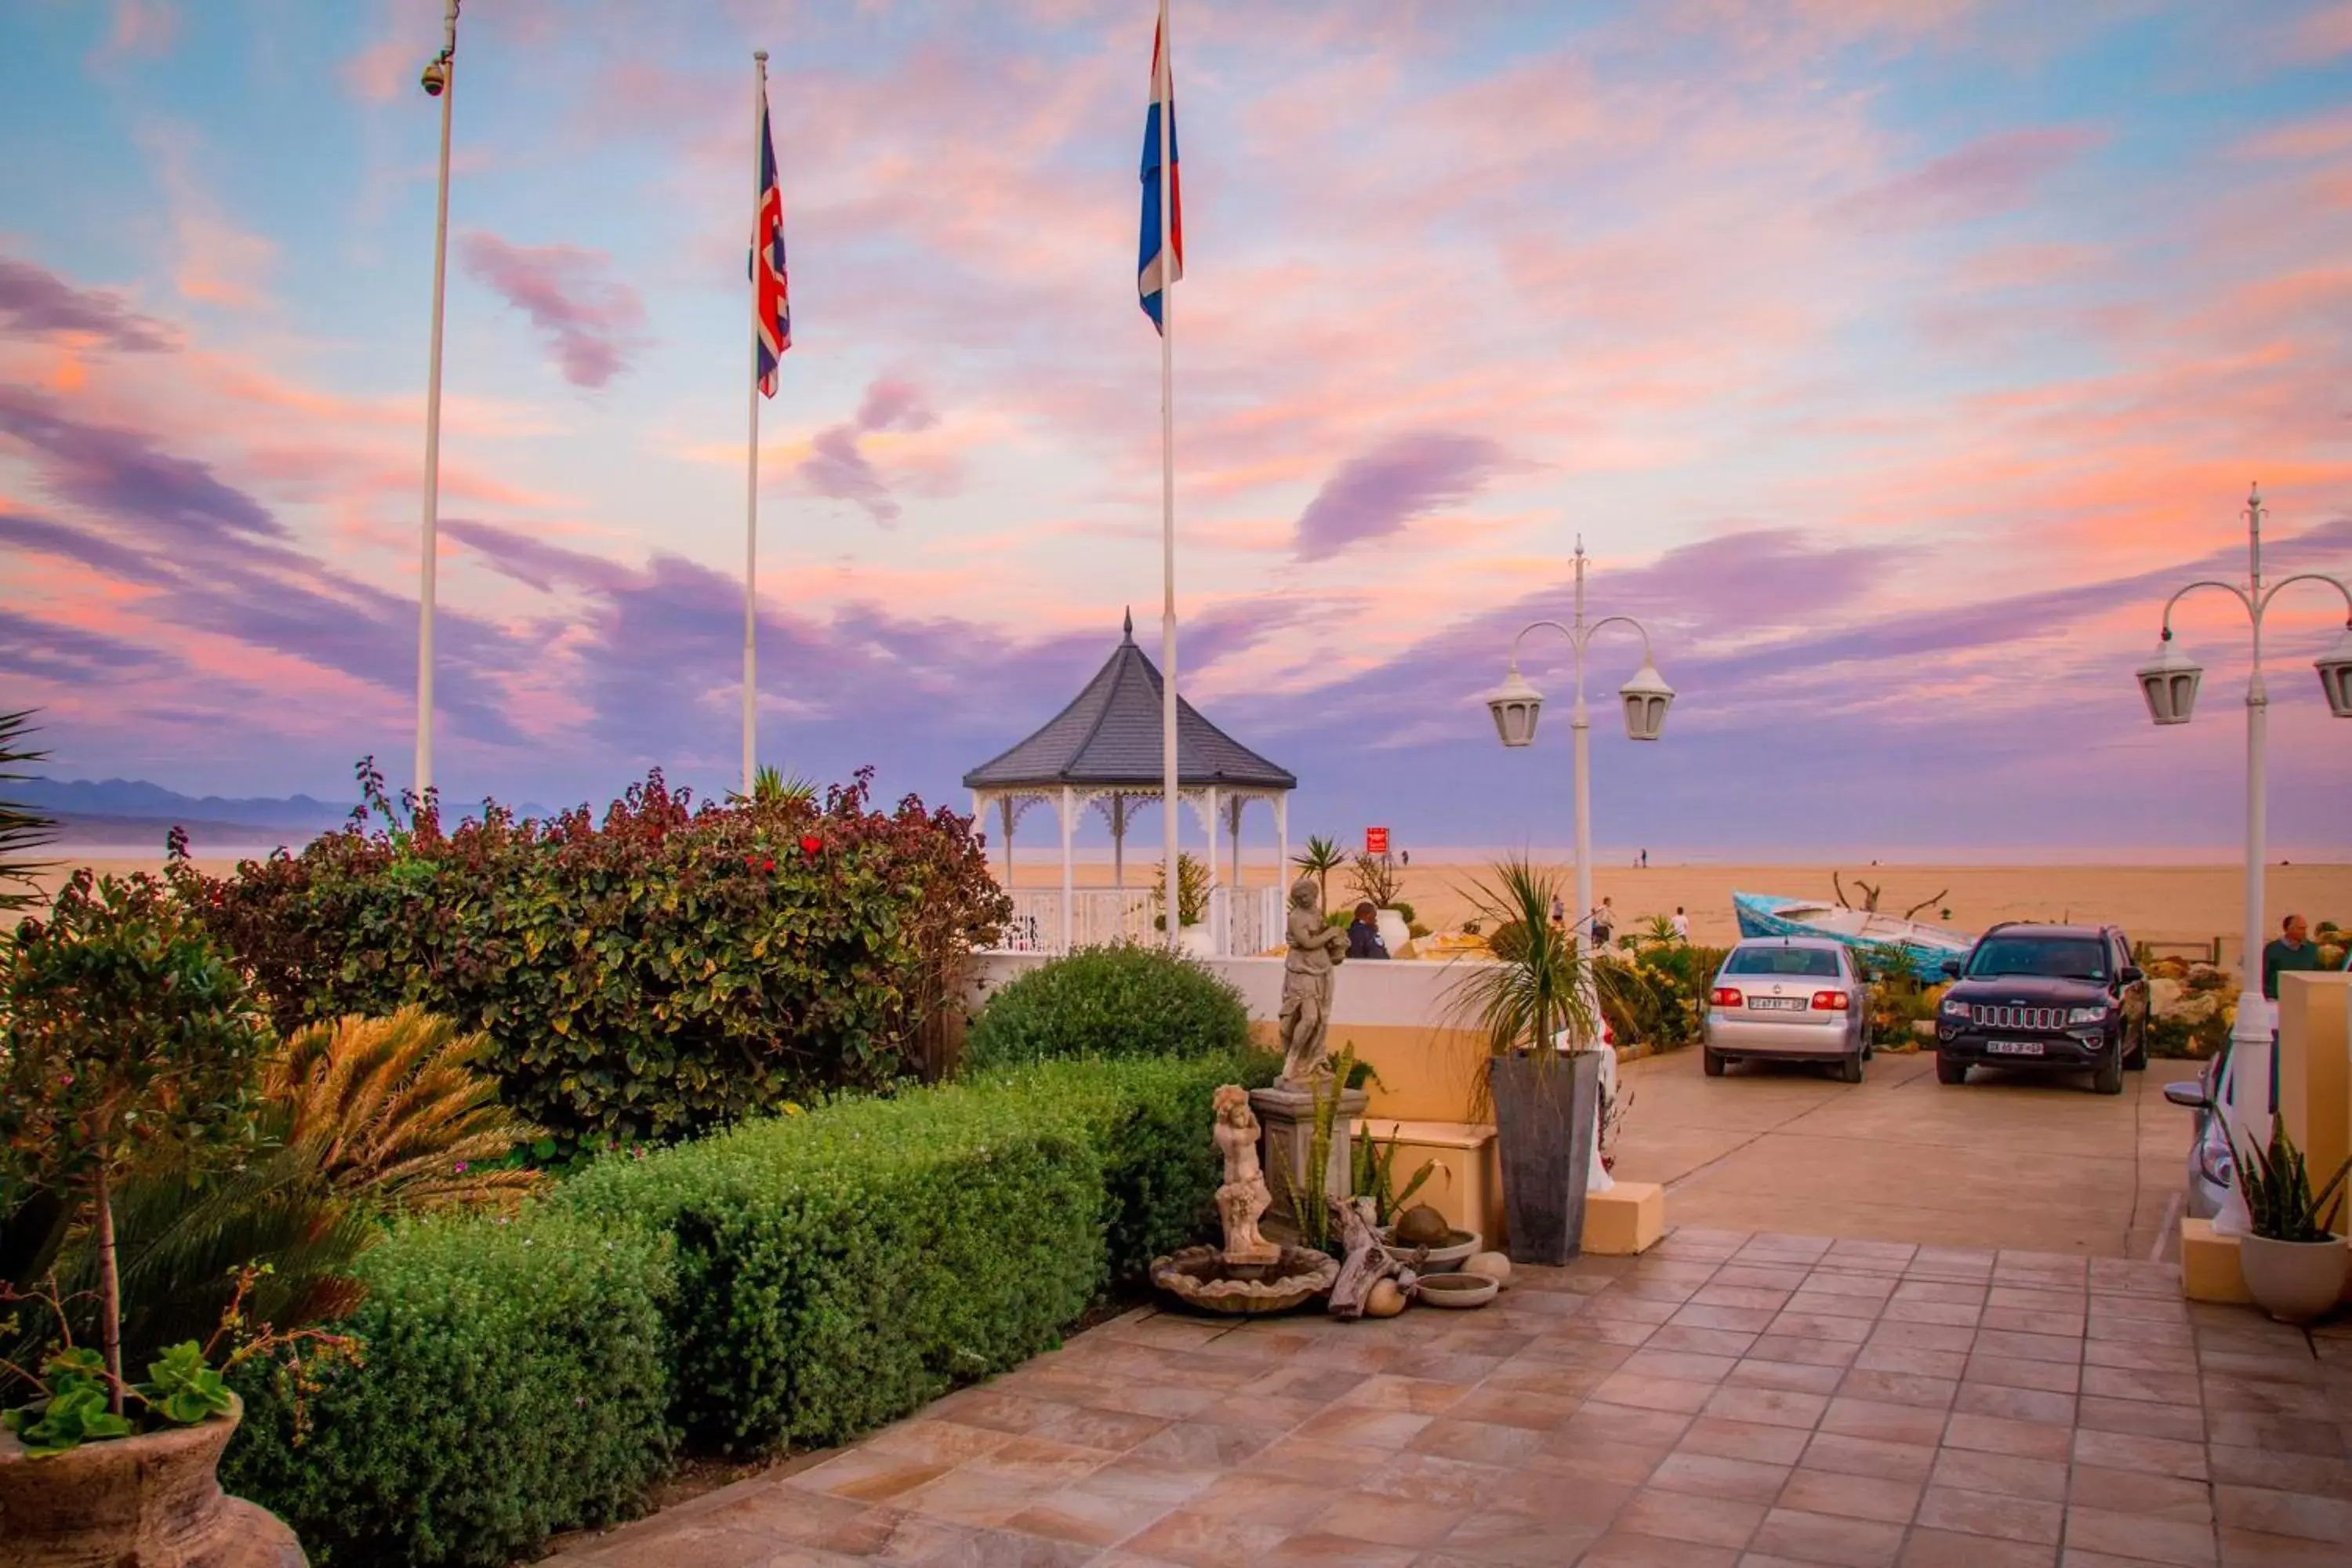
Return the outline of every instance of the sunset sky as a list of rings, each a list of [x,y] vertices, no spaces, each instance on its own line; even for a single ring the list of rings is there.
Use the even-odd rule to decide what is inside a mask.
[[[2263,483],[2273,569],[2352,572],[2352,4],[2343,0],[1651,0],[1602,3],[1177,0],[1172,33],[1188,272],[1174,294],[1181,689],[1234,735],[1300,774],[1292,836],[1391,824],[1406,845],[1562,844],[1569,838],[1566,646],[1530,638],[1528,675],[1554,700],[1535,749],[1506,753],[1478,703],[1524,621],[1568,613],[1569,552],[1584,537],[1595,611],[1641,616],[1678,697],[1660,745],[1629,745],[1612,710],[1639,645],[1596,643],[1596,836],[1603,845],[1740,852],[2234,844],[2242,815],[2244,616],[2214,595],[2177,620],[2209,671],[2197,723],[2156,731],[2132,685],[2173,586],[2242,567],[2247,484]],[[1159,351],[1133,280],[1151,0],[635,4],[614,0],[469,0],[458,44],[442,479],[440,783],[451,799],[604,800],[649,766],[710,791],[737,770],[754,47],[770,49],[796,338],[762,417],[762,755],[820,779],[873,762],[881,791],[962,804],[959,776],[1050,718],[1116,646],[1123,606],[1159,649]],[[5,1],[0,167],[0,708],[38,706],[58,778],[141,777],[189,794],[343,796],[361,753],[409,776],[436,112],[415,79],[439,41],[440,0]],[[2308,661],[2339,632],[2343,603],[2308,585],[2281,599],[2271,677],[2273,840],[2352,858],[2352,723],[2328,720]]]

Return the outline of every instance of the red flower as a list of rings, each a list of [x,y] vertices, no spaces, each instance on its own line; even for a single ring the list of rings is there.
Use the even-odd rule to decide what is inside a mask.
[[[814,858],[822,852],[824,846],[824,840],[816,836],[803,836],[800,840],[800,847],[805,856]]]
[[[762,869],[771,873],[776,869],[776,863],[772,858],[769,858],[764,861]]]

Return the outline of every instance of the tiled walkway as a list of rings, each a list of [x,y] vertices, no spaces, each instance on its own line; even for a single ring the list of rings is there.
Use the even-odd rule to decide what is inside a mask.
[[[1682,1229],[1641,1260],[1589,1258],[1562,1270],[1522,1270],[1519,1285],[1477,1313],[1417,1309],[1386,1324],[1302,1316],[1238,1325],[1140,1310],[810,1467],[757,1477],[575,1548],[560,1562],[622,1568],[772,1568],[869,1561],[949,1564],[1680,1564],[2028,1565],[2352,1564],[2352,1326],[2305,1336],[2243,1309],[2185,1308],[2169,1268],[2129,1261]]]

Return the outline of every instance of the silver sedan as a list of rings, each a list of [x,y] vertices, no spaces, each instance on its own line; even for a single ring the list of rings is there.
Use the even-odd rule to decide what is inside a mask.
[[[1866,987],[1848,949],[1834,941],[1801,936],[1745,940],[1732,950],[1713,981],[1704,1021],[1703,1068],[1707,1076],[1721,1076],[1727,1062],[1748,1059],[1811,1060],[1834,1064],[1842,1082],[1860,1083],[1870,1048]]]

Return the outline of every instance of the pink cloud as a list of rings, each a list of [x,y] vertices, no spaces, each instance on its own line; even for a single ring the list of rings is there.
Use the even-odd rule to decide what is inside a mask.
[[[1838,205],[1840,212],[1869,227],[1921,227],[1967,222],[2016,209],[2029,202],[2047,178],[2104,139],[2100,133],[2079,127],[2050,127],[2003,132],[1982,139],[1911,172],[1845,197]]]
[[[1498,468],[1503,457],[1496,443],[1485,437],[1444,431],[1420,431],[1395,437],[1340,465],[1297,519],[1295,552],[1301,562],[1323,561],[1349,548],[1399,533],[1413,520],[1444,506],[1458,505],[1474,495]]]
[[[2352,52],[2352,0],[2336,0],[2304,17],[2292,33],[2294,57],[2308,62],[2328,61]]]
[[[107,35],[89,58],[95,68],[134,57],[155,57],[167,53],[176,38],[179,18],[177,8],[166,0],[114,0]]]
[[[939,418],[919,388],[906,381],[886,378],[870,382],[858,408],[849,420],[820,429],[811,440],[812,452],[797,470],[803,485],[816,495],[856,502],[877,522],[887,528],[899,521],[901,506],[861,445],[867,437],[893,432],[918,433],[936,426]]]
[[[461,237],[458,253],[467,272],[530,317],[543,336],[563,377],[574,385],[592,390],[604,387],[626,368],[645,321],[644,308],[634,288],[604,275],[609,263],[603,255],[568,246],[519,247],[486,231],[473,231]]]

